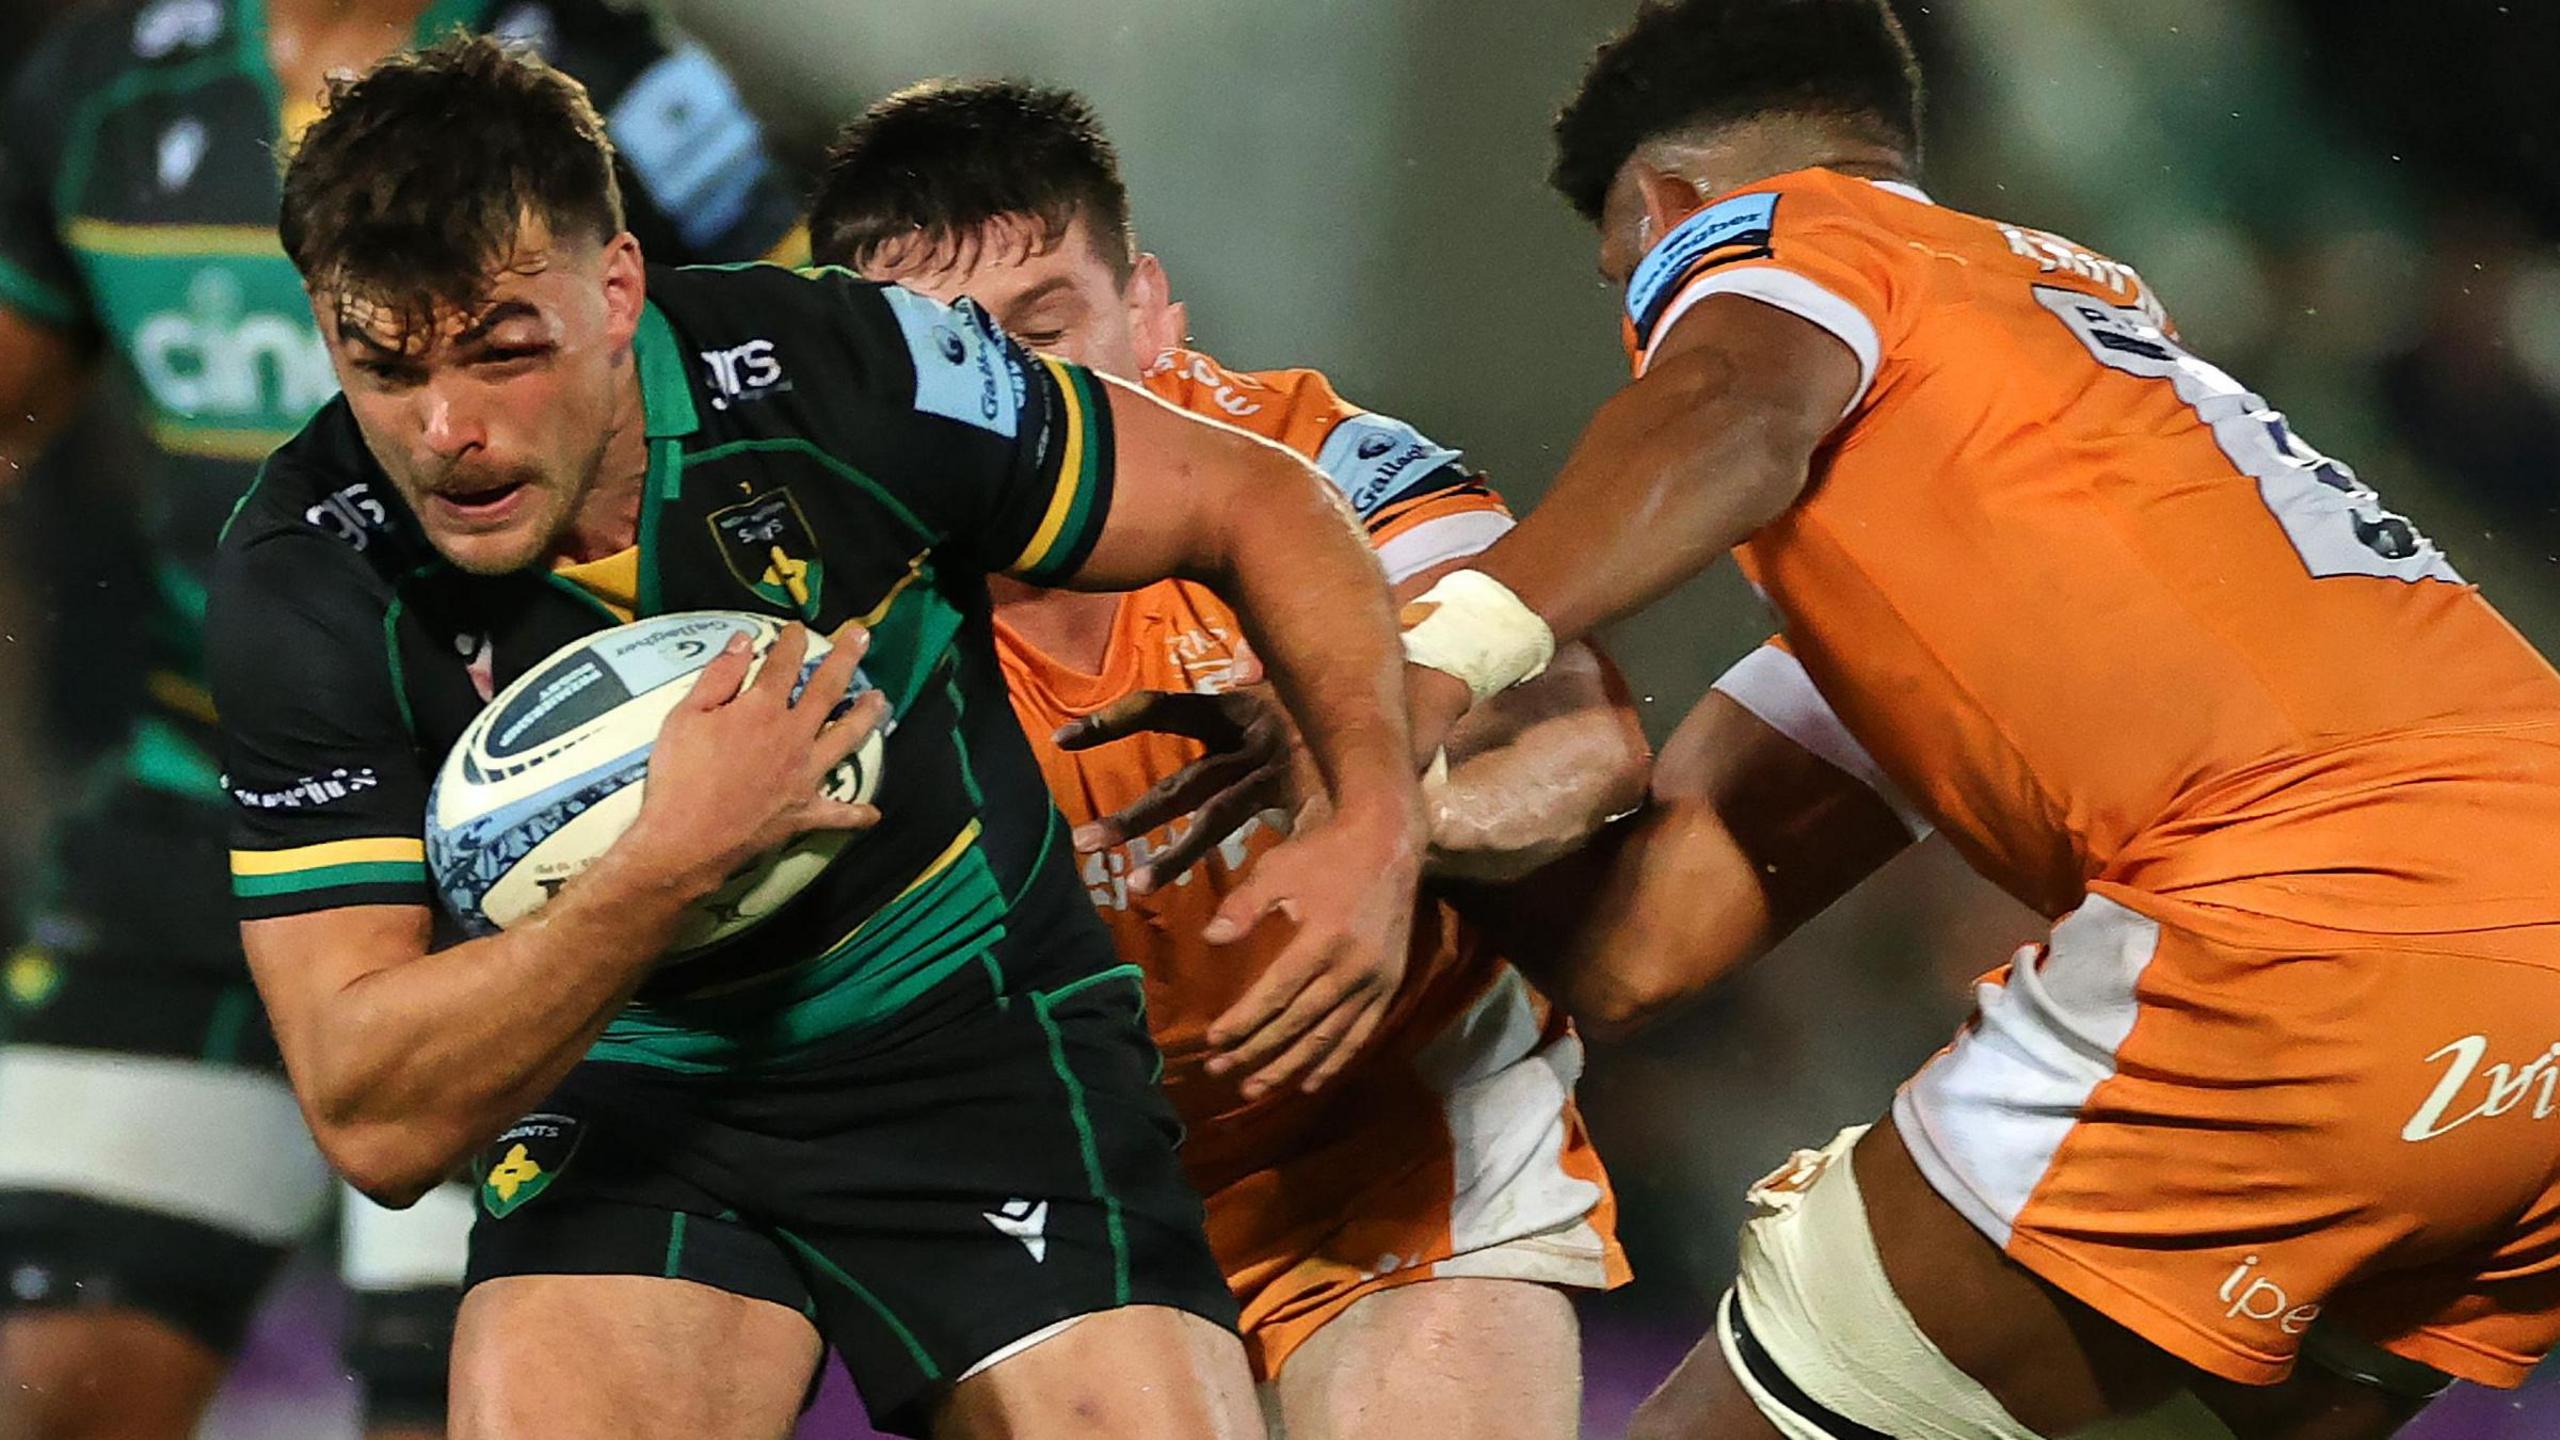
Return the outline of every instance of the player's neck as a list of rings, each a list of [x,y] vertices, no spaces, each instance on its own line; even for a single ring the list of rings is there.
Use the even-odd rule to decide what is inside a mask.
[[[608,557],[637,544],[640,514],[647,475],[647,445],[641,396],[635,362],[628,368],[618,392],[615,418],[604,445],[597,480],[580,499],[550,558],[556,563],[579,564]]]
[[[989,576],[989,589],[997,617],[1020,639],[1054,662],[1085,675],[1099,675],[1106,665],[1121,595],[1041,588],[1004,576]]]

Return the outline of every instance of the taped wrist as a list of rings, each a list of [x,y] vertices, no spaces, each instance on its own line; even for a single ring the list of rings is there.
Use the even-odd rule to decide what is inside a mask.
[[[1402,635],[1406,661],[1451,675],[1468,685],[1475,704],[1542,673],[1553,656],[1556,645],[1551,627],[1498,580],[1479,571],[1464,568],[1444,576],[1403,610],[1409,622]]]

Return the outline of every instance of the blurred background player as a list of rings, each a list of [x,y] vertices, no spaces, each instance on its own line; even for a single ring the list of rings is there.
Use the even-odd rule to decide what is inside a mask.
[[[1603,407],[1539,511],[1433,594],[1440,606],[1410,628],[1421,742],[1552,644],[1640,607],[1735,548],[1817,690],[1888,781],[1992,880],[2057,923],[1981,985],[1974,1022],[1902,1089],[1889,1115],[1768,1176],[1713,1334],[1636,1420],[1641,1436],[2062,1436],[2152,1410],[2145,1433],[2348,1440],[2388,1435],[2454,1378],[2516,1386],[2560,1337],[2560,1133],[2546,1124],[2560,978],[2560,894],[2548,881],[2548,837],[2560,831],[2560,679],[2421,533],[2257,396],[2183,348],[2158,299],[2130,268],[2054,235],[1944,210],[1917,188],[1918,67],[1883,0],[1688,0],[1650,5],[1601,52],[1557,124],[1556,184],[1600,231],[1602,270],[1622,285],[1636,381]]]
[[[1405,983],[1379,1032],[1309,1056],[1323,1092],[1247,1079],[1254,1057],[1213,1063],[1210,1041],[1264,985],[1275,937],[1215,947],[1196,938],[1223,898],[1289,821],[1239,797],[1185,820],[1200,785],[1247,797],[1239,771],[1288,769],[1287,746],[1246,686],[1255,678],[1234,615],[1199,585],[1173,580],[1122,595],[1071,592],[995,577],[997,642],[1015,709],[1077,838],[1086,885],[1124,957],[1146,967],[1149,1022],[1166,1057],[1165,1084],[1186,1124],[1185,1166],[1207,1198],[1210,1237],[1242,1308],[1248,1345],[1281,1428],[1293,1438],[1410,1436],[1430,1426],[1468,1437],[1569,1437],[1579,1426],[1579,1336],[1563,1288],[1605,1288],[1624,1279],[1609,1189],[1570,1100],[1582,1052],[1563,1020],[1525,987],[1488,936],[1436,902],[1421,907]],[[946,299],[973,298],[1024,343],[1135,381],[1166,402],[1281,443],[1314,460],[1360,517],[1398,594],[1413,594],[1510,527],[1503,505],[1459,457],[1402,422],[1349,404],[1314,370],[1237,372],[1180,345],[1186,325],[1157,256],[1137,251],[1116,154],[1089,107],[1072,92],[994,81],[927,83],[880,101],[839,136],[810,219],[815,257]],[[1539,678],[1469,717],[1434,805],[1434,870],[1478,876],[1518,873],[1579,842],[1641,792],[1645,747],[1593,653],[1576,646]],[[1192,772],[1202,745],[1146,726],[1186,729],[1240,753],[1224,771]]]
[[[151,592],[96,591],[109,607],[148,608],[149,684],[134,687],[125,735],[89,777],[53,837],[0,1008],[0,1428],[13,1438],[190,1434],[271,1275],[324,1211],[330,1187],[284,1081],[240,955],[223,862],[223,802],[197,640],[214,537],[265,455],[335,391],[327,356],[276,234],[278,149],[314,117],[324,77],[453,27],[491,28],[544,53],[587,82],[619,141],[635,228],[655,256],[733,260],[801,250],[793,183],[767,159],[759,126],[707,52],[638,9],[598,0],[262,0],[93,4],[63,19],[14,75],[0,120],[0,461],[0,488],[36,457],[105,371],[130,387],[150,439],[147,470],[131,480]],[[437,1430],[469,1199],[459,1190],[397,1216],[350,1196],[342,1232],[344,1275],[356,1294],[346,1346],[378,1427]],[[367,778],[317,773],[255,800],[279,807],[325,805]],[[362,515],[316,516],[355,531]]]

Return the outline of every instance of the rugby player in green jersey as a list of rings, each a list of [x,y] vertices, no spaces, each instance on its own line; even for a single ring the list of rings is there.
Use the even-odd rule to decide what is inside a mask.
[[[191,1434],[268,1279],[325,1210],[331,1188],[284,1083],[240,954],[223,871],[224,800],[197,638],[215,535],[263,458],[333,393],[334,377],[298,282],[274,235],[278,144],[316,114],[324,77],[456,26],[496,31],[542,52],[587,84],[619,143],[630,227],[658,258],[745,260],[797,242],[795,185],[765,158],[759,128],[710,56],[636,7],[590,0],[115,0],[69,13],[17,71],[0,111],[0,491],[106,368],[126,371],[157,457],[136,482],[154,590],[89,592],[106,605],[151,610],[149,701],[49,842],[50,874],[24,923],[0,920],[0,1296],[0,1435],[50,1440],[97,1435],[175,1439]],[[458,1189],[411,1213],[347,1204],[343,1268],[357,1295],[346,1349],[378,1428],[437,1428],[469,1195]],[[321,773],[262,787],[265,803],[318,804],[347,780]],[[353,528],[362,518],[332,496],[313,522]]]
[[[1135,967],[1118,964],[1009,703],[993,648],[988,575],[1120,591],[1175,575],[1211,586],[1235,609],[1303,731],[1331,812],[1264,855],[1206,928],[1213,944],[1271,922],[1295,926],[1263,982],[1283,1001],[1233,1048],[1264,1083],[1299,1081],[1375,1020],[1400,979],[1423,832],[1385,578],[1327,481],[1299,457],[1012,342],[981,313],[834,271],[649,268],[621,217],[601,123],[574,85],[485,41],[449,41],[343,84],[287,168],[280,234],[308,286],[344,392],[274,456],[223,536],[207,643],[235,800],[232,866],[246,949],[304,1110],[330,1160],[370,1195],[405,1203],[474,1155],[482,1207],[455,1345],[456,1424],[468,1436],[782,1436],[825,1346],[842,1354],[879,1425],[918,1436],[1193,1437],[1258,1434],[1262,1423],[1228,1295],[1178,1164]],[[461,938],[472,907],[431,887],[419,831],[430,776],[489,696],[565,643],[628,615],[751,608],[838,638],[810,692],[839,696],[857,658],[898,718],[873,806],[824,799],[816,783],[881,717],[788,700],[804,633],[793,627],[756,683],[737,649],[715,661],[661,735],[634,827],[518,929]],[[764,850],[819,827],[864,831],[800,897],[724,947],[664,956],[691,905]],[[366,776],[321,804],[271,807],[248,799],[306,774]],[[334,496],[359,517],[352,535],[313,514]]]

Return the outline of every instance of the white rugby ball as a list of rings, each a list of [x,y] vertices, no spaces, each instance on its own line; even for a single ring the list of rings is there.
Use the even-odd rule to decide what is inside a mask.
[[[649,758],[662,724],[733,635],[749,635],[759,670],[783,623],[749,612],[699,611],[659,616],[589,635],[556,651],[495,697],[471,723],[446,757],[431,791],[425,834],[430,871],[448,909],[475,935],[506,928],[529,917],[619,838],[639,813]],[[749,867],[695,907],[669,954],[699,949],[733,938],[773,913],[818,877],[851,838],[849,831],[807,834]],[[877,792],[886,723],[828,776],[827,793],[846,802],[867,801]],[[831,647],[823,636],[811,633],[801,684]],[[858,669],[843,704],[874,687]]]

